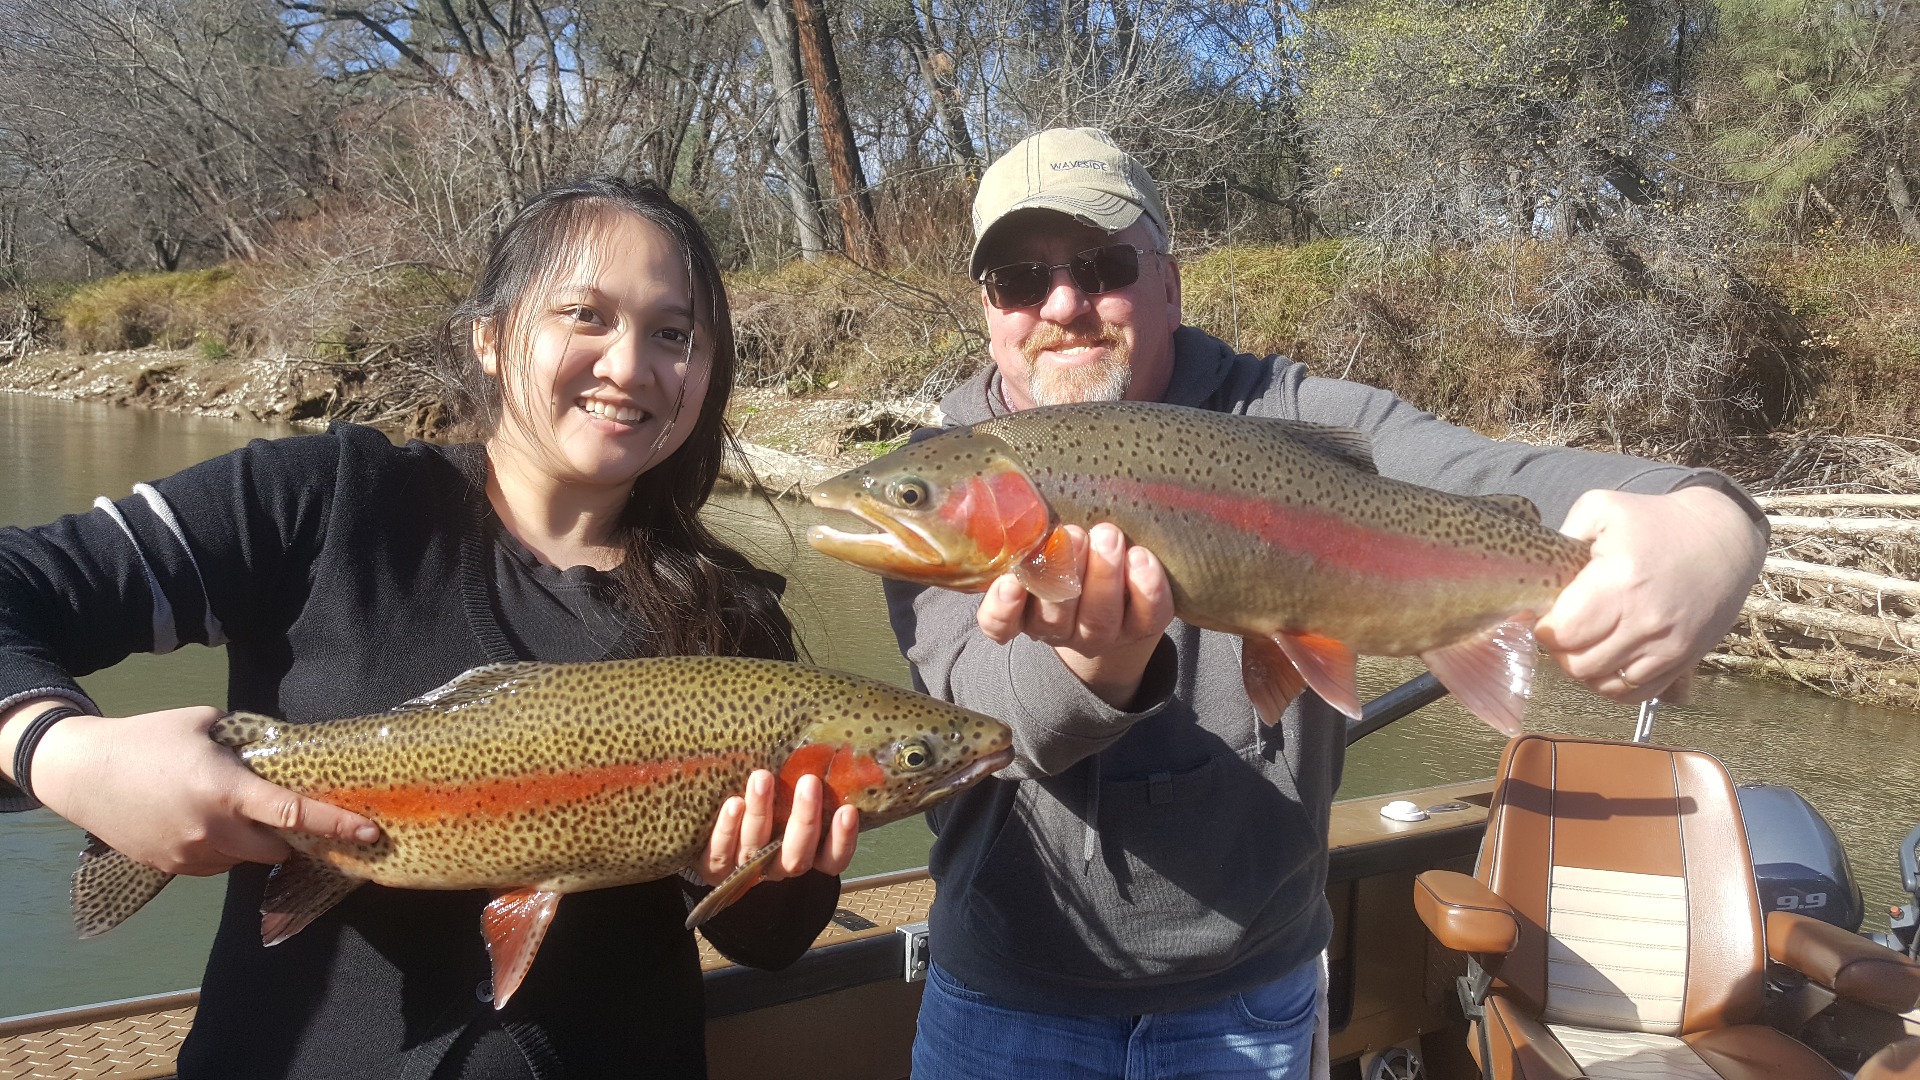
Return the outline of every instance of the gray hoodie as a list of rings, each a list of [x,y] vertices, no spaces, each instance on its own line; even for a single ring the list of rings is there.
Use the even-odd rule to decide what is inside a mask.
[[[999,717],[1015,731],[1016,763],[928,814],[937,836],[930,859],[938,891],[930,920],[933,960],[964,984],[1016,1009],[1065,1014],[1141,1014],[1190,1008],[1280,978],[1328,944],[1333,919],[1324,898],[1329,810],[1343,766],[1345,719],[1310,691],[1295,701],[1275,728],[1263,729],[1242,686],[1238,638],[1173,622],[1150,662],[1133,712],[1103,703],[1067,670],[1050,647],[1023,636],[1004,646],[990,641],[976,627],[977,595],[887,581],[892,626],[924,689],[938,697]],[[1561,521],[1578,494],[1595,487],[1655,494],[1706,482],[1746,502],[1737,487],[1720,475],[1616,455],[1494,441],[1443,422],[1378,388],[1308,376],[1303,364],[1245,355],[1194,328],[1180,328],[1166,402],[1232,413],[1281,417],[1359,429],[1370,437],[1381,474],[1459,493],[1515,493],[1533,498],[1550,526]],[[951,393],[941,404],[950,424],[969,424],[1008,412],[991,368]]]

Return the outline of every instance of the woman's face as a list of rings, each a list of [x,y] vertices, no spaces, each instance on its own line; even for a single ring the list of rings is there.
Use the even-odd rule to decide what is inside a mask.
[[[491,324],[476,324],[473,345],[486,373],[502,380],[504,409],[492,444],[563,485],[622,487],[678,450],[696,425],[711,375],[711,333],[696,325],[694,300],[684,254],[665,230],[631,213],[611,212],[571,267],[551,276],[552,285],[523,299],[507,339]]]

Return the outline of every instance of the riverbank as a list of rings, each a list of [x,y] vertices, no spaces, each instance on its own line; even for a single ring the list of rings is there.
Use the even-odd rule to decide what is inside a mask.
[[[1745,606],[1741,622],[1706,666],[1718,670],[1783,679],[1854,701],[1920,709],[1920,499],[1920,440],[1883,436],[1838,437],[1814,431],[1731,438],[1663,453],[1658,446],[1627,444],[1631,452],[1720,468],[1779,510],[1767,570]],[[446,426],[431,372],[405,365],[290,358],[207,358],[194,351],[148,348],[88,354],[41,350],[0,363],[0,391],[245,420],[282,422],[318,430],[334,419],[366,424],[403,436],[433,436]],[[735,393],[729,415],[741,438],[743,457],[726,462],[725,480],[775,495],[801,499],[815,484],[899,445],[916,426],[938,422],[934,404],[909,398],[863,399],[832,383],[800,396],[778,389],[740,387]],[[1796,499],[1853,492],[1855,505],[1825,509],[1823,521],[1854,519],[1865,524],[1812,525],[1787,519]],[[1518,430],[1501,434],[1538,442],[1564,442],[1554,432]]]

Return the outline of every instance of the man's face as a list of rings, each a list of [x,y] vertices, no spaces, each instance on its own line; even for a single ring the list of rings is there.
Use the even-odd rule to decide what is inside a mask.
[[[1007,404],[1015,411],[1039,405],[1112,400],[1159,400],[1165,392],[1172,371],[1172,333],[1179,326],[1180,298],[1178,266],[1171,257],[1151,253],[1155,245],[1146,226],[1139,222],[1113,235],[1050,210],[1019,211],[997,223],[989,235],[988,268],[1023,262],[1065,264],[1078,253],[1112,244],[1128,244],[1149,252],[1139,256],[1139,277],[1130,286],[1088,295],[1065,268],[1053,269],[1045,297],[1032,306],[999,308],[981,291],[992,356],[1001,375]]]

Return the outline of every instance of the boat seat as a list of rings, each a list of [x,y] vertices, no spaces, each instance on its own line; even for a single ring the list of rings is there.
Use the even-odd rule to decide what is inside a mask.
[[[1838,994],[1894,1013],[1911,1009],[1920,994],[1920,965],[1865,939],[1803,915],[1761,911],[1733,784],[1719,762],[1705,753],[1630,743],[1525,735],[1510,742],[1503,756],[1475,875],[1430,870],[1416,878],[1415,908],[1441,944],[1471,957],[1461,997],[1474,1023],[1469,1049],[1493,1080],[1637,1080],[1658,1077],[1703,1080],[1756,1078],[1838,1080],[1843,1075],[1813,1050],[1758,1021],[1764,1004],[1767,960],[1785,963]]]

